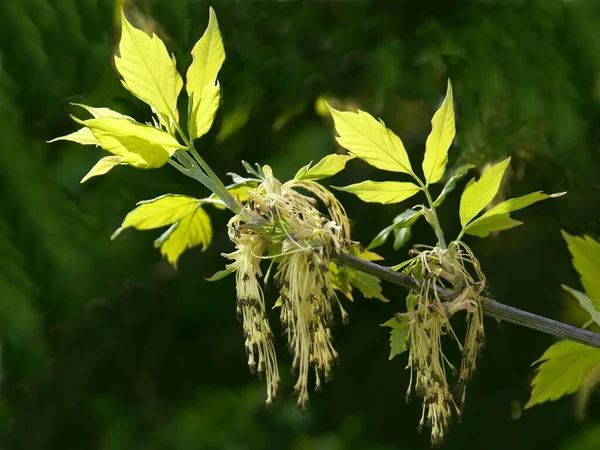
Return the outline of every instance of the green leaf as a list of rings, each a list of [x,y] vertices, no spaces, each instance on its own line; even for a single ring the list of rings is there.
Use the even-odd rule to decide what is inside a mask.
[[[511,212],[522,209],[535,203],[548,198],[554,198],[559,197],[565,194],[565,192],[548,195],[540,191],[532,193],[523,196],[510,199],[496,205],[481,216],[483,218]]]
[[[449,79],[448,82],[446,96],[442,104],[433,117],[432,122],[432,130],[426,141],[426,149],[422,166],[427,184],[435,183],[443,177],[448,159],[448,152],[456,133],[453,103],[453,97],[452,86]]]
[[[381,280],[377,277],[358,270],[350,269],[350,284],[359,290],[366,299],[375,298],[385,302],[390,302],[382,293]]]
[[[392,232],[395,232],[395,230],[411,226],[423,214],[423,210],[408,209],[394,218],[392,225],[388,226],[378,233],[368,246],[367,249],[372,249],[382,245],[387,239]]]
[[[561,232],[566,241],[573,260],[573,265],[579,274],[586,293],[589,297],[596,310],[600,312],[600,243],[588,236],[580,237],[570,235],[565,232]]]
[[[392,328],[390,335],[390,345],[391,349],[389,359],[390,360],[403,352],[407,349],[410,328],[409,327],[409,317],[407,312],[402,314],[396,314],[395,317],[385,322],[380,326],[387,326]]]
[[[394,250],[398,251],[402,247],[409,241],[412,235],[411,227],[405,227],[403,228],[398,228],[394,229],[394,239],[393,246]]]
[[[506,230],[521,225],[523,222],[518,221],[511,218],[508,213],[497,215],[489,217],[482,217],[468,224],[464,231],[468,234],[483,238],[488,236],[492,232]]]
[[[383,122],[375,120],[370,114],[360,110],[356,113],[339,111],[327,105],[333,118],[336,130],[339,136],[336,138],[339,144],[353,155],[380,169],[385,170],[413,174],[408,155],[400,138],[387,128]]]
[[[198,203],[195,208],[183,218],[173,225],[155,241],[155,247],[160,247],[161,254],[176,268],[179,257],[185,250],[202,244],[202,251],[206,250],[212,239],[212,228],[210,218]]]
[[[189,124],[191,138],[195,139],[206,133],[212,124],[217,109],[219,105],[220,89],[217,79],[218,74],[225,60],[225,52],[216,16],[212,7],[209,11],[209,23],[203,35],[193,48],[192,53],[193,60],[187,72],[186,83],[186,89],[191,101]]]
[[[434,203],[435,207],[439,207],[445,199],[447,195],[455,189],[457,182],[465,176],[470,169],[476,166],[472,164],[467,164],[462,166],[455,170],[451,177],[447,180],[441,192],[437,198]]]
[[[197,208],[200,202],[198,199],[182,195],[170,194],[165,194],[154,199],[138,202],[139,206],[127,214],[120,228],[113,234],[112,239],[116,238],[124,229],[131,227],[141,230],[146,230],[158,228],[174,224],[190,214]]]
[[[540,363],[537,374],[532,382],[532,396],[524,408],[528,408],[544,402],[556,400],[565,395],[577,391],[585,381],[586,375],[600,363],[600,349],[569,341],[562,341],[549,347],[539,360],[533,364]]]
[[[335,187],[335,189],[355,194],[362,200],[366,202],[372,202],[386,204],[397,203],[407,199],[417,193],[421,189],[412,182],[396,182],[390,181],[378,182],[366,180],[360,183],[353,184],[345,187]]]
[[[130,119],[111,117],[104,117],[96,119],[91,119],[81,122],[89,128],[104,150],[108,151],[122,158],[122,162],[138,168],[154,168],[163,166],[177,149],[183,148],[173,136],[166,132],[151,126],[141,124]]]
[[[83,183],[89,179],[93,177],[103,175],[107,173],[114,167],[118,165],[124,165],[120,156],[108,156],[99,160],[92,168],[82,179],[79,183]]]
[[[183,82],[175,66],[174,60],[170,57],[163,41],[154,33],[150,37],[144,32],[135,28],[130,24],[122,12],[121,17],[121,38],[119,44],[119,56],[115,56],[115,62],[116,68],[122,78],[123,85],[134,95],[149,105],[156,111],[161,123],[170,129],[170,120],[178,123],[177,99],[183,86]]]
[[[206,280],[211,282],[220,280],[226,277],[236,271],[232,268],[226,268],[226,269],[218,271],[212,276],[208,278],[205,278]]]
[[[466,187],[461,197],[459,214],[461,223],[463,228],[474,218],[491,202],[498,192],[504,173],[510,162],[510,157],[503,161],[486,169],[478,181],[471,180]]]
[[[311,168],[310,164],[301,168],[296,174],[294,178],[296,180],[318,180],[332,176],[338,173],[344,169],[347,162],[355,157],[348,155],[331,154],[326,156]]]
[[[600,310],[596,309],[591,299],[584,293],[571,288],[565,285],[561,285],[563,289],[571,294],[579,303],[582,308],[590,315],[592,319],[596,324],[600,325]]]

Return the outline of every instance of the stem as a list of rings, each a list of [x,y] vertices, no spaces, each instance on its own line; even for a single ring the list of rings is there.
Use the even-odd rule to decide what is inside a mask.
[[[432,198],[430,194],[427,186],[423,184],[419,178],[415,177],[415,178],[419,183],[426,197],[432,213],[432,217],[434,222],[434,230],[439,242],[441,248],[445,250],[447,247],[442,229],[439,220],[437,216],[435,205]]]
[[[206,186],[213,191],[213,193],[219,197],[231,211],[237,214],[241,211],[241,206],[229,192],[220,179],[210,167],[198,153],[194,146],[193,140],[189,139],[185,134],[178,123],[174,121],[177,131],[184,142],[186,146],[202,169],[206,172],[201,174],[212,181],[209,187],[205,182],[200,181]],[[198,181],[202,178],[199,174],[196,174]],[[184,150],[184,156],[187,157],[187,156]]]
[[[534,314],[488,299],[481,303],[484,314],[492,317],[555,336],[598,348],[600,348],[600,334],[595,333]],[[395,272],[386,267],[344,253],[336,256],[334,262],[365,272],[398,285],[404,286],[410,289],[419,289],[420,285],[419,281],[414,278],[401,273]],[[441,299],[452,299],[456,297],[457,292],[435,286]]]

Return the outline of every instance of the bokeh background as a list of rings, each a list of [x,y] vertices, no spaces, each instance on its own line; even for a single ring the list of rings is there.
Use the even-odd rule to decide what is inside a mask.
[[[285,382],[273,410],[265,409],[263,384],[247,371],[241,327],[236,320],[233,280],[210,283],[203,280],[225,265],[220,254],[231,250],[224,228],[227,213],[211,212],[216,231],[213,245],[204,253],[196,249],[183,254],[176,272],[151,245],[159,233],[128,231],[113,243],[108,238],[135,203],[168,192],[203,195],[201,187],[169,167],[149,172],[120,167],[81,186],[79,180],[102,154],[98,149],[66,143],[48,145],[44,141],[75,130],[70,102],[109,107],[147,121],[150,111],[121,87],[111,61],[119,33],[114,0],[0,0],[0,446],[4,449],[50,450],[269,449],[429,449],[428,435],[416,433],[420,405],[403,401],[408,381],[405,355],[388,362],[388,330],[378,325],[403,308],[404,290],[385,283],[389,304],[359,297],[347,305],[351,323],[333,330],[341,360],[323,393],[313,395],[305,415],[296,411],[283,339],[276,341]],[[198,143],[201,153],[220,175],[242,171],[240,160],[270,164],[281,179],[291,177],[300,166],[337,150],[330,120],[317,106],[324,97],[339,108],[362,108],[381,118],[402,137],[415,165],[419,165],[431,119],[451,77],[455,90],[458,133],[449,164],[472,162],[480,167],[512,154],[513,163],[501,194],[507,198],[540,189],[550,192],[569,190],[568,196],[540,203],[514,216],[527,224],[488,239],[466,238],[482,262],[496,300],[580,326],[585,319],[559,285],[580,286],[559,230],[598,237],[600,196],[600,3],[594,0],[434,1],[388,0],[258,1],[138,0],[124,3],[135,26],[158,33],[176,55],[180,72],[190,63],[189,51],[206,27],[209,5],[216,9],[228,57],[220,77],[224,98],[213,130]],[[462,424],[451,427],[445,449],[600,449],[600,397],[594,393],[584,418],[575,417],[573,396],[523,412],[533,374],[531,366],[554,338],[487,318],[487,347],[470,388]],[[354,225],[354,238],[366,243],[408,205],[380,206],[361,203],[353,195],[340,194]],[[368,179],[402,179],[393,174],[383,174],[356,160],[330,184],[341,185]],[[390,242],[380,250],[390,264],[400,262],[413,243],[434,243],[431,230],[419,223],[408,246],[395,253]],[[458,232],[457,192],[443,206],[440,217],[450,237]]]

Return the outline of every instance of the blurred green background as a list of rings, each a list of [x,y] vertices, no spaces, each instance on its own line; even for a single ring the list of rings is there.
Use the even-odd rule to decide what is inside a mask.
[[[101,150],[64,143],[49,145],[44,141],[75,130],[70,102],[109,107],[146,121],[150,111],[121,87],[110,59],[118,38],[113,0],[0,0],[0,348],[1,352],[0,445],[3,449],[101,450],[216,449],[427,449],[429,437],[416,431],[421,407],[403,401],[408,381],[405,355],[388,362],[388,331],[378,325],[403,308],[405,291],[385,283],[389,304],[359,297],[346,306],[351,323],[333,330],[341,360],[323,394],[313,394],[305,415],[295,410],[290,363],[281,338],[276,342],[285,382],[273,410],[265,409],[263,384],[247,371],[241,326],[236,320],[233,280],[212,283],[204,281],[227,262],[219,254],[232,250],[224,229],[227,213],[210,211],[216,231],[213,245],[204,254],[196,249],[184,253],[175,272],[151,245],[159,232],[126,232],[114,243],[108,239],[135,202],[168,192],[204,195],[198,185],[168,167],[150,172],[120,167],[81,186],[79,180],[102,154]],[[381,118],[401,136],[415,164],[419,166],[431,117],[443,97],[448,76],[455,87],[458,135],[451,153],[451,166],[468,161],[482,166],[511,154],[514,160],[501,195],[515,196],[540,189],[550,192],[569,190],[568,196],[537,205],[514,216],[527,224],[488,239],[466,238],[482,262],[497,301],[579,325],[585,320],[560,288],[560,283],[580,287],[559,229],[598,237],[600,196],[600,3],[596,1],[390,0],[257,1],[139,0],[125,3],[134,25],[159,34],[175,54],[181,72],[190,64],[189,51],[206,27],[209,4],[216,9],[228,57],[220,76],[224,96],[214,129],[197,144],[217,173],[242,172],[240,160],[270,164],[281,179],[291,177],[300,166],[336,150],[331,121],[314,107],[318,98],[327,98],[336,108],[362,108]],[[487,318],[487,347],[470,388],[462,424],[451,427],[444,449],[600,449],[600,396],[594,393],[585,418],[576,420],[572,396],[522,412],[533,373],[530,367],[554,338],[508,324],[501,329]],[[354,225],[354,237],[365,244],[409,204],[382,206],[360,203],[353,195],[340,194]],[[354,160],[330,184],[341,185],[368,179],[399,179]],[[441,218],[449,236],[458,234],[457,192],[442,207]],[[415,225],[411,244],[435,242],[425,222]],[[380,250],[390,264],[402,261],[408,248],[393,252],[390,242]]]

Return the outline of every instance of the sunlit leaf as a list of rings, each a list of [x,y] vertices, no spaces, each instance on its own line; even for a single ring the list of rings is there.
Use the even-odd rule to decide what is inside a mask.
[[[73,105],[78,106],[85,109],[95,118],[109,117],[124,118],[132,119],[133,120],[130,116],[124,115],[118,112],[105,107],[93,107],[83,104],[73,103]]]
[[[511,218],[508,213],[504,213],[487,217],[483,217],[479,218],[474,221],[469,223],[465,229],[465,233],[483,238],[488,236],[492,232],[506,230],[521,225],[523,222],[518,221]]]
[[[596,324],[600,325],[600,310],[596,308],[591,299],[584,293],[571,288],[565,285],[561,285],[563,289],[571,294],[579,303],[582,308],[590,315],[592,319]]]
[[[461,223],[463,228],[474,218],[491,202],[498,192],[502,178],[510,162],[510,157],[503,161],[486,169],[478,181],[471,180],[466,187],[461,197],[459,214]]]
[[[62,140],[69,141],[77,143],[84,145],[100,145],[100,143],[94,136],[92,132],[88,127],[84,127],[70,134],[52,139],[47,143],[51,143]]]
[[[91,130],[94,136],[100,143],[103,149],[121,157],[124,163],[141,168],[155,168],[164,165],[176,150],[183,148],[173,136],[166,132],[151,126],[141,124],[130,119],[111,117],[104,117],[96,119],[91,119],[81,122]]]
[[[469,170],[476,166],[472,164],[467,164],[462,166],[455,170],[451,177],[447,180],[441,192],[437,198],[434,203],[435,207],[439,207],[445,199],[447,195],[455,189],[457,181],[461,179],[466,175]]]
[[[129,213],[128,213],[120,227],[113,235],[113,240],[123,230],[129,227],[135,228],[139,230],[146,230],[158,228],[174,224],[188,215],[196,209],[200,203],[198,199],[182,195],[171,194],[167,194],[151,200],[142,201],[138,203],[139,206]]]
[[[108,156],[99,160],[92,168],[82,179],[80,183],[83,183],[89,179],[93,177],[103,175],[107,173],[114,167],[118,165],[124,165],[120,156]]]
[[[370,202],[388,204],[400,202],[409,198],[418,192],[420,188],[412,182],[397,182],[391,181],[377,182],[368,180],[362,182],[343,187],[336,187],[336,189],[346,192],[352,193],[356,195],[362,200],[366,202]]]
[[[532,395],[525,408],[529,408],[543,402],[556,400],[565,395],[577,391],[583,384],[587,374],[593,369],[600,364],[600,349],[570,341],[562,341],[549,347],[539,360],[533,364],[541,363],[532,382]]]
[[[332,154],[326,156],[315,165],[311,167],[308,165],[301,168],[296,174],[294,178],[296,180],[318,180],[332,176],[343,170],[347,162],[353,158],[353,156],[347,155]]]
[[[597,311],[600,311],[600,243],[588,236],[581,237],[572,236],[563,231],[563,236],[567,243],[568,247],[573,259],[573,265],[579,274],[586,293]]]
[[[409,328],[408,313],[397,314],[391,319],[380,325],[393,328],[390,333],[390,345],[391,349],[389,359],[390,360],[403,352],[407,349],[409,334]]]
[[[524,208],[542,200],[549,198],[555,198],[564,195],[564,192],[550,195],[540,191],[532,193],[523,196],[510,199],[498,204],[483,214],[481,218],[489,217],[495,215],[509,213]]]
[[[387,128],[383,122],[375,119],[369,114],[360,110],[356,113],[338,111],[328,105],[334,121],[336,130],[339,136],[336,138],[339,144],[346,149],[353,155],[380,169],[397,172],[413,174],[408,155],[400,138]]]
[[[122,78],[123,85],[135,96],[154,108],[163,124],[168,125],[167,119],[171,119],[178,123],[177,99],[183,86],[183,82],[175,66],[174,60],[170,57],[162,40],[154,32],[151,37],[144,32],[133,27],[122,13],[121,28],[121,37],[119,45],[119,56],[115,56],[115,66]]]
[[[198,203],[195,208],[183,218],[171,226],[160,238],[155,241],[155,247],[160,247],[161,254],[175,267],[180,256],[185,250],[200,245],[202,246],[202,251],[206,250],[212,239],[212,228],[210,218]]]
[[[193,60],[187,72],[186,89],[192,102],[190,120],[190,134],[193,140],[206,133],[210,127],[219,104],[219,97],[220,91],[217,79],[218,73],[222,66],[225,59],[225,52],[216,16],[211,6],[209,13],[209,23],[203,35],[193,48],[192,53]]]
[[[215,116],[219,107],[220,97],[220,86],[218,82],[214,84],[208,85],[204,91],[201,100],[198,102],[193,101],[193,108],[192,106],[189,128],[189,132],[192,139],[196,139],[206,134],[210,129],[214,121]]]
[[[426,148],[422,166],[427,184],[435,183],[443,177],[448,159],[448,152],[456,133],[453,100],[452,86],[449,79],[448,81],[447,92],[444,101],[433,117],[432,122],[432,130],[426,141]]]

